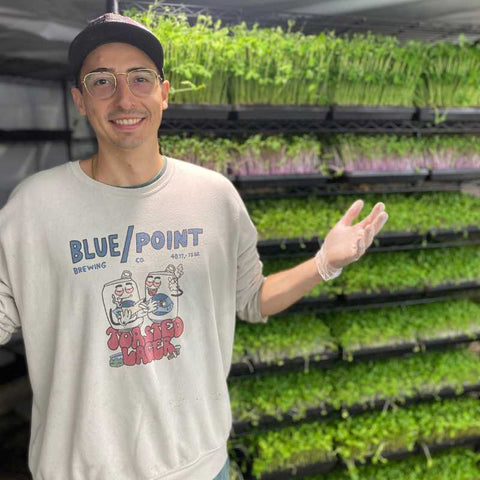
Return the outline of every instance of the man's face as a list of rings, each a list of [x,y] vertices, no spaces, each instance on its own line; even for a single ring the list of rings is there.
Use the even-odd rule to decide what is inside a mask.
[[[117,88],[113,96],[107,99],[101,99],[93,98],[82,85],[82,91],[76,88],[71,90],[74,101],[81,115],[86,115],[97,137],[99,144],[106,149],[114,147],[125,149],[134,149],[147,142],[158,142],[158,131],[162,117],[162,111],[168,107],[168,95],[169,85],[168,81],[158,82],[153,92],[148,96],[139,97],[134,95],[128,87],[125,75],[118,75],[117,80]],[[98,47],[87,56],[83,64],[80,74],[80,82],[88,73],[101,69],[107,69],[114,73],[123,73],[135,68],[147,68],[157,71],[155,63],[144,52],[131,45],[122,43],[109,43]]]

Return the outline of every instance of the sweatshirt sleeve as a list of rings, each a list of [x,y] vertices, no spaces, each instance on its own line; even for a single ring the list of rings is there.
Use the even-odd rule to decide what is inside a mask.
[[[255,227],[250,218],[246,208],[240,197],[238,195],[239,205],[239,221],[238,225],[239,233],[239,238],[237,264],[236,312],[238,317],[242,320],[254,323],[267,322],[268,316],[262,317],[260,310],[260,291],[265,279],[263,275],[263,265],[260,260],[257,248],[257,232]]]
[[[0,345],[7,343],[10,339],[12,335],[20,326],[20,321],[18,311],[10,289],[0,277]]]
[[[16,303],[13,295],[7,263],[7,249],[4,235],[8,229],[5,212],[8,206],[8,204],[0,210],[0,345],[6,344],[10,339],[13,333],[21,327],[20,318]],[[14,212],[9,214],[12,216],[16,213]]]

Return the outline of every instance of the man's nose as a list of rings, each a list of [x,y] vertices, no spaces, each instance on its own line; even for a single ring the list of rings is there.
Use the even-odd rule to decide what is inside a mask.
[[[126,110],[128,110],[135,106],[135,97],[128,86],[127,79],[126,75],[117,75],[117,85],[115,95],[114,97],[117,105]]]

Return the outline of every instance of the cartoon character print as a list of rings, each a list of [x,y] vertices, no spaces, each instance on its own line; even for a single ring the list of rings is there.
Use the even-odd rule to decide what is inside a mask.
[[[110,336],[107,344],[110,350],[121,350],[110,356],[110,366],[116,367],[146,363],[166,357],[170,359],[176,358],[180,353],[180,345],[174,345],[170,342],[183,333],[183,321],[178,315],[178,299],[183,293],[179,285],[179,278],[184,274],[182,265],[175,266],[170,264],[165,269],[149,272],[144,280],[145,290],[145,298],[140,298],[139,289],[130,271],[123,271],[121,277],[104,285],[102,295],[105,310],[110,326],[106,333]]]
[[[130,271],[123,271],[121,278],[108,283],[103,288],[102,296],[107,317],[112,327],[120,331],[129,330],[142,324],[149,311],[155,310],[157,306],[150,300],[140,299],[138,287],[136,283],[132,278]]]
[[[179,279],[183,274],[183,265],[176,267],[170,264],[164,271],[155,271],[148,274],[145,281],[145,297],[146,301],[154,302],[157,307],[155,310],[150,310],[148,316],[152,322],[161,322],[165,315],[170,314],[173,310],[178,316],[178,299],[183,293],[179,286]]]

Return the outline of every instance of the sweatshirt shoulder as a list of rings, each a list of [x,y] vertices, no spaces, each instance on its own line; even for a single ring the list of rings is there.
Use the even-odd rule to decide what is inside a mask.
[[[10,194],[7,202],[0,210],[0,220],[11,215],[15,216],[20,214],[20,212],[27,211],[31,212],[35,210],[42,201],[52,197],[61,185],[65,185],[65,178],[69,164],[63,164],[33,174],[23,180],[14,188]]]
[[[203,202],[201,206],[210,208],[218,212],[225,208],[229,213],[231,219],[238,219],[242,211],[245,207],[239,193],[231,181],[225,176],[220,173],[201,166],[177,159],[168,159],[175,163],[176,177],[176,182],[180,182],[180,187],[198,200],[196,203]]]
[[[68,167],[68,162],[33,174],[20,182],[13,190],[9,198],[9,202],[18,197],[34,195],[45,192],[50,193],[49,189],[55,186],[58,187],[59,183],[57,182],[64,180]]]
[[[220,173],[198,165],[189,162],[174,158],[169,158],[169,161],[175,162],[177,172],[181,177],[183,181],[196,185],[200,188],[207,188],[205,187],[223,189],[227,192],[236,192],[236,190],[232,183],[227,177]]]

